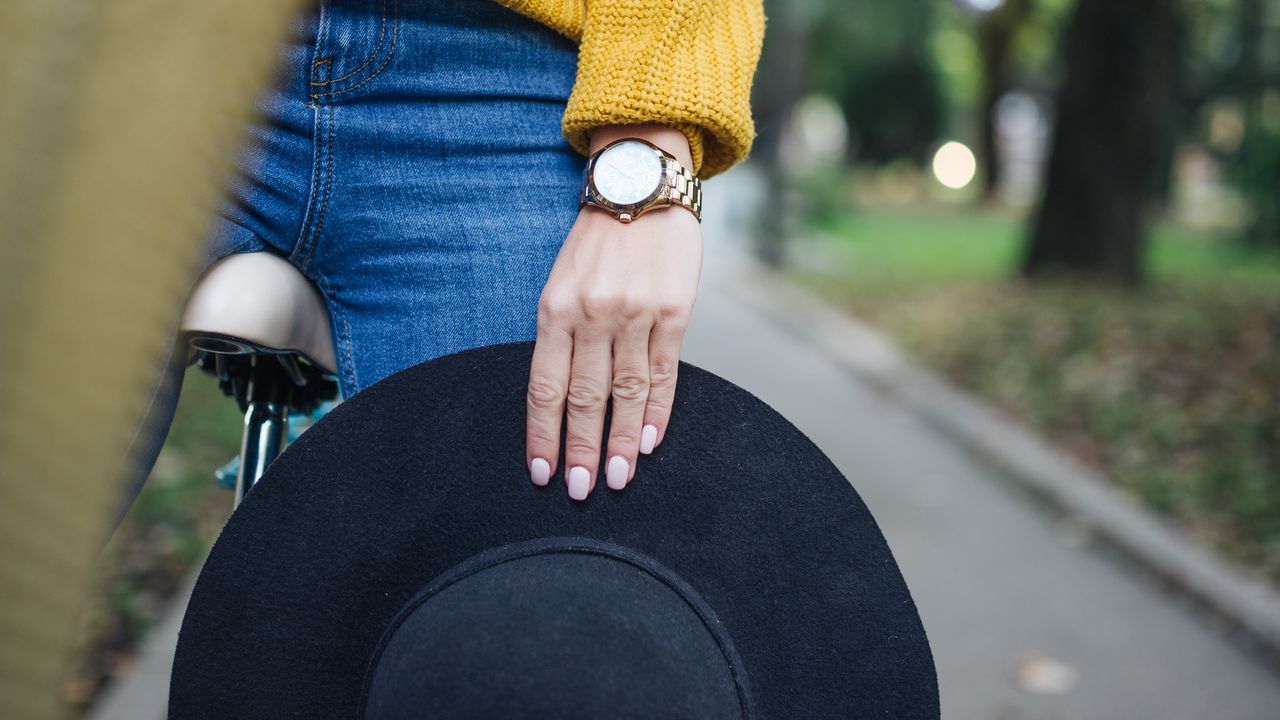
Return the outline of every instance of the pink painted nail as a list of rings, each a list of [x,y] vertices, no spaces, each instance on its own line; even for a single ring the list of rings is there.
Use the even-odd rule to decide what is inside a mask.
[[[624,489],[627,483],[629,471],[629,464],[625,458],[621,456],[613,456],[608,463],[606,473],[607,486],[614,491]]]
[[[644,454],[649,454],[653,452],[657,438],[657,429],[655,425],[643,425],[640,442],[640,452]]]
[[[531,480],[536,486],[544,487],[549,484],[551,469],[548,461],[542,458],[534,458],[530,465],[530,472]]]
[[[575,466],[570,471],[567,482],[569,496],[576,501],[581,501],[585,500],[589,492],[590,482],[590,473],[585,467],[579,466]]]

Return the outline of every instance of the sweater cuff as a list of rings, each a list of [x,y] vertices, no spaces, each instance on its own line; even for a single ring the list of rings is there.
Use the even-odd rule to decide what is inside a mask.
[[[764,18],[760,0],[588,0],[580,45],[577,78],[564,115],[563,130],[568,141],[577,151],[588,154],[591,130],[600,126],[657,123],[681,129],[689,141],[695,174],[704,179],[724,171],[747,156],[754,136],[749,100],[750,89],[763,38]]]

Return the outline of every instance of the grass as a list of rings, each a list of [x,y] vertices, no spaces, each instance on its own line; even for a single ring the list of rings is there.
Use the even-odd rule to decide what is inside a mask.
[[[865,211],[839,217],[795,250],[797,279],[886,331],[925,363],[1031,426],[1197,537],[1274,582],[1280,580],[1280,253],[1247,252],[1226,238],[1170,226],[1156,229],[1148,253],[1149,283],[1136,292],[1065,281],[1029,284],[1012,279],[1025,229],[1018,218],[992,211]]]
[[[238,451],[242,418],[234,401],[221,395],[214,380],[193,369],[185,379],[180,404],[163,451],[148,482],[102,554],[105,571],[99,582],[100,590],[91,601],[82,632],[80,660],[66,683],[66,700],[71,712],[83,714],[111,680],[131,667],[139,641],[158,620],[188,574],[201,562],[231,512],[232,494],[216,485],[212,473]]]
[[[821,257],[824,262],[835,261],[842,271],[855,272],[861,281],[877,285],[927,286],[937,282],[998,281],[1008,277],[1020,258],[1026,229],[1021,217],[995,211],[966,211],[954,209],[930,209],[914,212],[899,209],[890,211],[863,211],[846,214],[820,228],[819,239],[807,241],[807,247],[797,248],[803,258]],[[1225,235],[1197,232],[1170,224],[1156,228],[1147,255],[1148,268],[1156,285],[1169,282],[1218,284],[1241,281],[1252,288],[1280,292],[1280,254],[1245,250]]]

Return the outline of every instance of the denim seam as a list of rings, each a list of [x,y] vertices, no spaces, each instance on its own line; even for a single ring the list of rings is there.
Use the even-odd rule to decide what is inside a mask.
[[[321,132],[320,125],[322,117],[319,109],[312,106],[314,111],[312,148],[313,156],[311,181],[303,218],[300,224],[288,259],[292,262],[296,262],[308,238],[312,217],[315,211],[316,199],[320,182],[320,175],[323,171],[321,164],[321,157],[322,149],[318,142]]]
[[[323,161],[325,148],[321,147],[324,136],[323,124],[325,120],[323,112],[325,108],[315,103],[314,98],[307,94],[307,107],[313,111],[312,158],[312,174],[310,188],[305,207],[305,211],[288,259],[297,266],[298,259],[307,248],[321,182],[321,174],[325,172]],[[315,43],[312,50],[312,58],[317,57],[323,53],[329,25],[328,0],[323,0],[320,5],[319,17]],[[313,72],[319,62],[313,63]]]
[[[332,62],[333,56],[328,53],[330,28],[332,27],[332,11],[331,6],[332,0],[320,0],[320,4],[321,26],[317,35],[317,40],[315,48],[315,56],[326,58],[328,62]],[[328,69],[331,70],[332,66]]]
[[[336,348],[339,358],[339,370],[350,387],[342,388],[344,397],[349,397],[359,391],[360,387],[355,367],[351,329],[345,314],[340,309],[341,305],[338,295],[333,289],[332,285],[320,274],[316,273],[313,277],[325,296],[330,313],[334,320],[334,331],[339,337]]]
[[[379,38],[376,46],[363,64],[341,77],[321,81],[316,78],[319,65],[332,62],[333,57],[326,57],[315,61],[312,66],[313,74],[310,84],[314,86],[324,86],[343,81],[359,73],[369,67],[379,56],[385,43],[387,17],[386,12],[387,0],[382,0],[380,13],[381,21]]]
[[[317,246],[320,242],[326,216],[332,194],[333,180],[335,174],[334,159],[336,112],[333,107],[324,107],[318,111],[322,114],[327,113],[327,132],[324,153],[326,157],[322,170],[325,175],[325,188],[321,207],[314,227],[309,235],[310,239],[305,249],[299,248],[299,252],[303,254],[298,264],[299,269],[305,273],[307,271],[309,262]]]
[[[327,65],[326,71],[331,72],[334,57],[328,54],[328,38],[332,20],[330,6],[330,0],[320,0],[319,7],[319,24],[313,49],[312,78],[318,76],[320,65]],[[308,86],[304,89],[307,93],[309,104],[313,104],[315,99],[311,93],[308,80]]]
[[[361,87],[381,74],[388,66],[395,53],[398,39],[399,17],[398,12],[399,0],[395,0],[392,6],[393,17],[391,43],[385,58],[377,70],[356,84],[348,88],[311,94],[312,101],[317,101],[322,97],[332,96],[351,92]]]

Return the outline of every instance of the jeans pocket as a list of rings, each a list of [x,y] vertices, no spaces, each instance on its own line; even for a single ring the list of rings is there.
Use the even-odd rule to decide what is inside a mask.
[[[322,0],[314,54],[308,84],[309,101],[314,105],[334,105],[349,100],[389,68],[400,37],[400,0]]]

